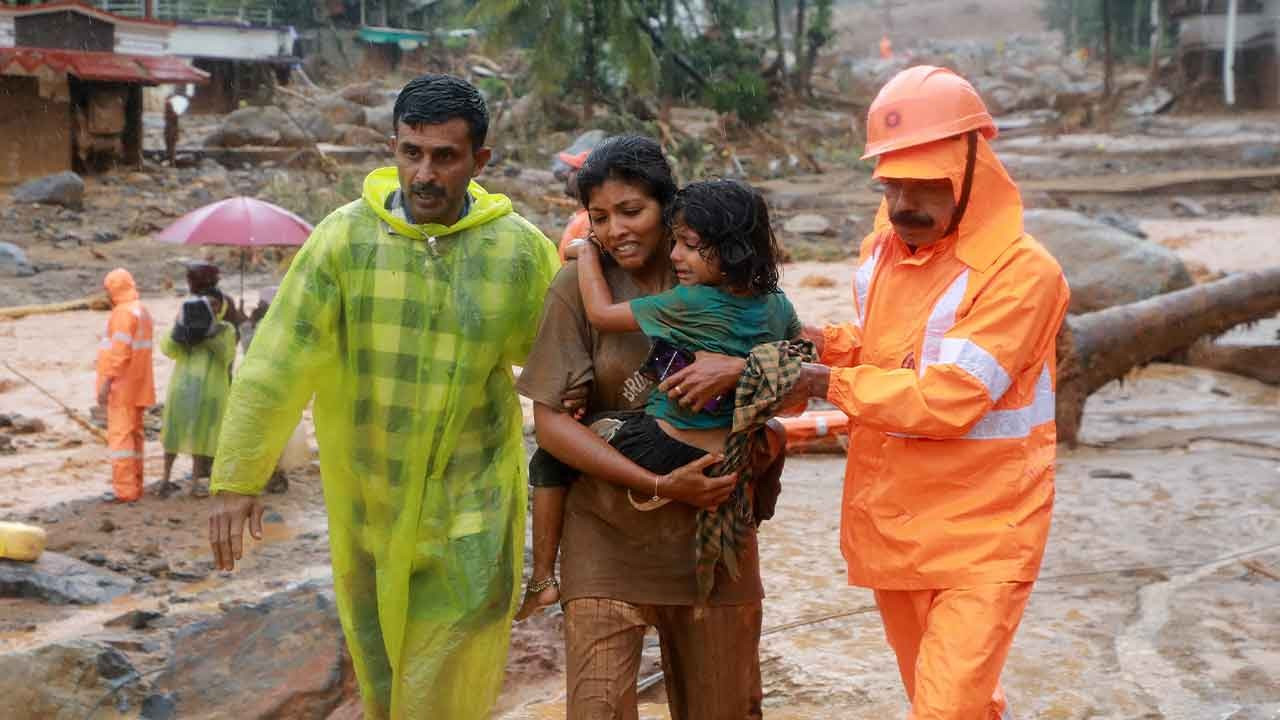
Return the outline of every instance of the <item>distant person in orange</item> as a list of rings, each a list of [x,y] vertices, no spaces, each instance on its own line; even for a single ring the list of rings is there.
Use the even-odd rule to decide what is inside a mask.
[[[891,41],[887,34],[883,35],[879,43],[880,58],[887,60],[892,58],[893,54]]]
[[[578,238],[585,238],[590,234],[591,226],[587,211],[580,206],[574,214],[563,232],[558,246],[561,262],[565,261],[565,250],[571,241]],[[590,153],[589,149],[576,154],[562,152],[558,154],[558,158],[569,167],[565,181],[565,194],[574,200],[578,201],[578,187],[577,180],[578,174]]]
[[[1067,310],[1069,291],[1059,265],[1024,229],[1020,192],[988,144],[997,128],[972,85],[950,70],[921,65],[899,73],[881,91],[868,112],[866,158],[878,157],[875,175],[884,185],[884,200],[874,231],[864,240],[855,279],[850,323],[805,331],[819,345],[822,364],[805,366],[800,383],[808,395],[826,398],[850,416],[850,436],[842,511],[841,545],[851,584],[872,588],[911,705],[910,720],[990,720],[1011,717],[998,680],[1039,570],[1049,531],[1054,494],[1055,428],[1055,337]]]
[[[107,274],[103,282],[113,306],[105,334],[100,343],[97,360],[97,403],[107,409],[108,427],[108,446],[112,464],[113,499],[118,502],[135,502],[141,497],[143,488],[143,415],[146,408],[156,402],[152,364],[153,323],[150,314],[141,303],[134,279],[126,269],[118,268]]]

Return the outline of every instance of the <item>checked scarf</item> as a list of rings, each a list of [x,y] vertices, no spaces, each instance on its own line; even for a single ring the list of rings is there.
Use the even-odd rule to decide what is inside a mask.
[[[765,423],[781,409],[784,399],[799,379],[803,362],[817,362],[816,347],[808,341],[797,339],[757,345],[748,355],[746,367],[737,386],[732,430],[726,441],[724,461],[709,471],[710,475],[722,475],[738,471],[738,481],[730,497],[714,511],[700,510],[697,519],[696,575],[700,601],[705,601],[713,589],[716,566],[722,562],[731,579],[739,578],[738,554],[744,538],[756,524],[751,493],[746,491],[753,478],[752,459],[757,443],[764,442]]]

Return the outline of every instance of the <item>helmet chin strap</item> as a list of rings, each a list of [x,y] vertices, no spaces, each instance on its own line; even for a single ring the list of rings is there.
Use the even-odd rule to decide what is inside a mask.
[[[946,237],[957,231],[966,211],[971,193],[976,160],[977,140],[977,131],[970,131],[966,134],[967,142],[967,156],[962,186],[960,196],[950,224],[942,237]]]

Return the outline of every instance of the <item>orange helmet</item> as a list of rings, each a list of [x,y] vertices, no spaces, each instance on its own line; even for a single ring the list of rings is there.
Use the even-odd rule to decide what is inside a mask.
[[[868,111],[867,130],[867,143],[863,160],[892,151],[923,144],[977,130],[990,140],[998,134],[995,124],[982,99],[970,83],[951,70],[934,66],[922,65],[904,70],[891,79],[880,91]]]

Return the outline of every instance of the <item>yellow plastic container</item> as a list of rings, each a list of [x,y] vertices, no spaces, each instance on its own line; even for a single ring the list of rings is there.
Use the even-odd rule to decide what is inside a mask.
[[[13,522],[0,522],[0,558],[29,562],[33,562],[41,555],[45,548],[47,539],[46,532],[42,528]]]

